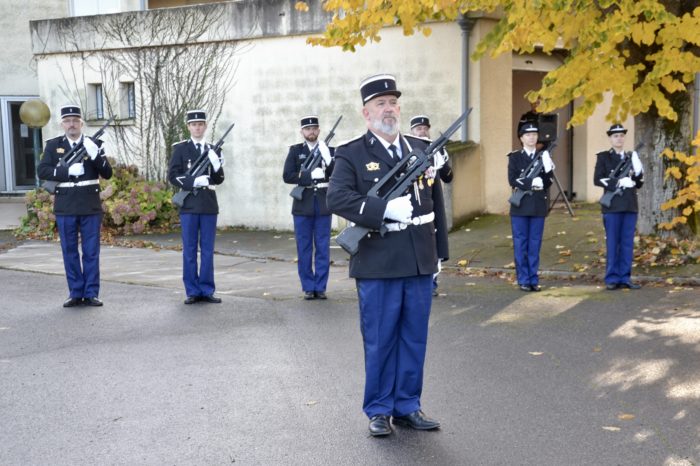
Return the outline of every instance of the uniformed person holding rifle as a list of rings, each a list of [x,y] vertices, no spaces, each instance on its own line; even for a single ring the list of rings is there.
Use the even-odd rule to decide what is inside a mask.
[[[329,179],[333,169],[332,151],[320,137],[319,116],[311,115],[301,118],[300,131],[304,141],[290,146],[284,165],[283,178],[285,183],[294,184],[292,209],[298,261],[297,268],[305,300],[320,299],[327,299],[326,289],[329,276],[330,258],[331,214],[326,204],[326,196]]]
[[[186,295],[185,304],[190,305],[198,302],[221,303],[221,299],[215,295],[214,265],[214,249],[216,233],[217,218],[219,211],[215,187],[224,181],[223,159],[220,149],[216,152],[213,146],[204,140],[207,124],[206,112],[202,110],[191,110],[186,113],[187,128],[191,135],[190,139],[180,141],[174,145],[169,168],[169,180],[174,186],[189,193],[185,198],[183,204],[179,207],[183,253],[183,279]],[[198,163],[204,163],[203,167],[195,177],[193,171],[200,167]],[[201,261],[198,266],[198,248]]]
[[[81,305],[102,306],[103,302],[99,299],[100,285],[99,259],[100,255],[100,232],[103,213],[100,195],[99,177],[109,179],[112,175],[112,168],[104,153],[103,142],[99,139],[93,140],[82,133],[84,123],[82,119],[81,108],[77,105],[67,105],[60,108],[61,122],[64,135],[47,140],[43,156],[38,168],[39,179],[57,182],[55,189],[54,212],[60,239],[64,265],[69,291],[69,298],[63,303],[63,307],[73,307]],[[69,165],[64,162],[69,158],[74,161]]]
[[[594,172],[594,184],[603,188],[605,193],[610,193],[611,201],[601,207],[606,235],[606,267],[605,282],[607,290],[615,290],[620,288],[638,289],[642,286],[631,281],[631,273],[633,257],[634,238],[638,212],[637,189],[642,187],[644,180],[643,166],[636,151],[628,152],[624,151],[625,136],[628,130],[620,124],[613,124],[607,132],[612,146],[609,150],[598,153]]]
[[[369,433],[373,436],[384,436],[392,433],[390,423],[420,430],[431,430],[441,427],[439,422],[426,416],[422,411],[421,398],[431,302],[432,277],[437,271],[438,257],[447,258],[447,234],[440,180],[434,167],[428,168],[411,186],[407,194],[387,200],[367,194],[377,182],[414,149],[426,149],[428,141],[399,133],[400,117],[399,93],[394,76],[383,74],[364,79],[360,88],[367,133],[335,148],[335,166],[328,190],[328,206],[331,211],[362,227],[372,230],[359,241],[357,251],[350,259],[350,276],[356,279],[365,359],[365,387],[363,409],[369,420]]]

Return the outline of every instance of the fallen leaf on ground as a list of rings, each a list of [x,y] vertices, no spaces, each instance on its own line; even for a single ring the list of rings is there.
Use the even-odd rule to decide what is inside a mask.
[[[535,356],[539,356],[543,355],[543,352],[528,352],[528,354]]]
[[[622,430],[618,427],[614,426],[602,426],[603,431],[604,430],[616,432]]]
[[[617,416],[619,420],[631,420],[635,419],[636,416],[633,414],[625,413],[621,413]]]

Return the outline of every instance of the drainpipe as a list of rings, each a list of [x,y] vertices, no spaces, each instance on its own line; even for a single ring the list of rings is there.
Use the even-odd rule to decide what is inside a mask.
[[[458,23],[462,31],[462,93],[461,112],[464,113],[469,107],[469,94],[470,90],[469,71],[469,64],[470,60],[469,55],[469,37],[475,23],[476,21],[461,14],[458,20]],[[462,125],[461,138],[461,142],[465,142],[469,139],[468,126],[468,121],[464,121]]]
[[[694,92],[693,115],[693,132],[692,137],[694,138],[697,134],[700,127],[700,73],[696,73],[694,81]]]

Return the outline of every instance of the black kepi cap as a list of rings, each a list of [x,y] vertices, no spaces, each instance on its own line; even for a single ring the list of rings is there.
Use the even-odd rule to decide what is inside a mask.
[[[206,122],[206,114],[204,110],[191,110],[186,112],[186,121],[187,123],[196,122]]]
[[[607,135],[610,136],[613,134],[617,133],[621,133],[626,134],[628,130],[624,128],[621,124],[617,123],[610,126],[610,127],[607,131]]]
[[[318,116],[313,115],[309,115],[302,118],[301,119],[301,128],[303,128],[311,126],[319,126],[319,120]]]
[[[419,115],[412,117],[410,121],[410,127],[411,129],[415,127],[415,126],[424,125],[430,127],[430,122],[428,117],[424,115]]]
[[[532,122],[525,122],[519,126],[518,131],[518,135],[519,137],[527,133],[538,132],[539,132],[538,126]]]
[[[70,117],[77,117],[82,118],[80,106],[73,104],[62,106],[60,110],[61,118]]]
[[[379,74],[367,78],[362,81],[360,89],[363,105],[372,99],[384,95],[393,95],[397,97],[401,97],[401,92],[397,90],[395,76],[388,74]]]

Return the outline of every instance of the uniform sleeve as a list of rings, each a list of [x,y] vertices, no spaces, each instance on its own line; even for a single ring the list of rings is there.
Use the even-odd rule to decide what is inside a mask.
[[[40,179],[63,182],[69,181],[68,167],[59,165],[60,156],[56,152],[56,148],[54,143],[48,143],[46,144],[42,158],[38,167],[38,175]]]
[[[327,192],[327,206],[331,212],[359,225],[373,229],[379,229],[382,224],[387,202],[375,197],[369,197],[359,191],[358,180],[358,175],[355,167],[350,160],[351,155],[345,146],[336,149],[335,164]]]
[[[224,173],[223,162],[218,171],[214,171],[210,163],[208,162],[209,167],[208,168],[210,172],[210,184],[215,185],[219,185],[223,183],[224,179]],[[217,156],[221,161],[223,151],[221,147],[217,150],[219,151],[215,151]]]
[[[331,156],[331,160],[330,164],[327,165],[325,169],[325,175],[328,180],[331,176],[335,165],[335,157],[334,159],[335,152],[335,148],[329,147],[329,149]]]
[[[607,191],[615,191],[616,189],[617,180],[612,179],[608,180],[607,185],[604,181],[605,178],[609,178],[610,174],[606,168],[605,159],[606,153],[599,153],[597,156],[596,163],[594,171],[594,185],[602,187]]]
[[[441,181],[436,177],[432,187],[433,197],[433,208],[435,215],[434,223],[436,231],[436,241],[437,257],[445,261],[449,259],[448,235],[447,226],[447,222],[444,201],[444,195]]]
[[[98,153],[95,160],[87,159],[86,163],[92,163],[95,168],[101,177],[105,179],[110,179],[113,174],[113,170],[109,162],[105,153],[104,141],[97,139],[99,140],[94,141],[99,147]]]
[[[184,163],[183,151],[180,146],[176,146],[172,155],[169,167],[168,179],[173,185],[181,189],[189,191],[193,190],[194,177],[193,177],[187,173],[187,169]]]
[[[518,165],[517,158],[517,152],[515,153],[511,153],[508,158],[508,177],[509,183],[512,188],[517,188],[525,190],[531,190],[531,181],[525,177],[520,179],[521,170]]]

